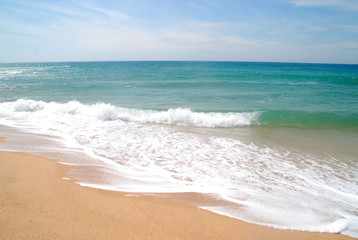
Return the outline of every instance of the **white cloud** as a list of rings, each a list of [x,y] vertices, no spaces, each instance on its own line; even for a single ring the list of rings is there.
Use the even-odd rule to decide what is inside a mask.
[[[167,29],[160,33],[162,39],[165,40],[172,42],[186,44],[202,44],[209,43],[216,40],[207,32],[197,32],[189,30],[181,29]]]
[[[256,40],[252,40],[246,39],[242,37],[235,35],[228,35],[223,37],[222,38],[224,42],[224,43],[229,44],[236,44],[243,45],[254,46],[258,46],[262,45],[267,44],[267,42],[265,43],[261,41]]]

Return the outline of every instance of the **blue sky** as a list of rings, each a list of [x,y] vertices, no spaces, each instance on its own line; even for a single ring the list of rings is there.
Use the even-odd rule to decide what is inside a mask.
[[[190,0],[133,0],[129,1],[111,0],[86,0],[82,1],[68,0],[49,0],[45,1],[35,0],[0,0],[0,62],[57,61],[99,61],[122,60],[195,60],[303,62],[342,63],[358,63],[358,0]]]

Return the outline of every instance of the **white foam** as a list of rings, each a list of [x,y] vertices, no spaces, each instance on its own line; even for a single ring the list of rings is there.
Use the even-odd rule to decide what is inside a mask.
[[[8,76],[21,74],[24,72],[21,70],[2,70],[4,71],[0,71],[0,77],[4,76]]]
[[[14,110],[14,111],[19,112],[34,112],[40,110],[42,110],[44,107],[45,103],[41,101],[28,100],[20,99],[15,102],[13,106]]]
[[[34,112],[42,110],[50,114],[58,114],[79,115],[97,118],[98,120],[109,121],[117,120],[130,121],[142,123],[157,123],[175,125],[203,127],[236,127],[247,126],[258,123],[260,112],[220,113],[214,113],[194,112],[187,108],[180,108],[170,109],[166,111],[158,111],[131,109],[116,107],[109,104],[99,103],[92,105],[84,105],[76,101],[71,101],[64,104],[52,103],[47,103],[39,101],[19,99],[15,102],[5,103],[1,104],[2,110],[21,112]]]
[[[102,104],[96,104],[94,107],[97,113],[97,118],[100,120],[108,121],[117,120],[119,119],[119,113],[116,107],[113,106],[109,104],[105,104],[101,103]]]
[[[168,111],[147,111],[139,110],[135,111],[126,109],[121,109],[118,115],[120,119],[130,121],[134,121],[144,123],[161,123],[175,125],[191,126],[204,127],[230,127],[247,126],[253,123],[257,123],[260,112],[253,112],[231,113],[212,113],[194,112],[189,109],[185,108],[177,108],[173,109],[169,109]]]
[[[156,111],[122,108],[103,103],[87,105],[74,101],[62,104],[20,99],[14,102],[0,103],[1,123],[14,125],[30,131],[58,136],[68,145],[100,160],[96,164],[106,170],[105,175],[109,178],[105,183],[79,182],[84,186],[115,190],[142,192],[196,192],[217,194],[236,206],[241,206],[240,211],[219,208],[211,209],[249,221],[277,227],[332,232],[347,232],[358,235],[358,223],[350,217],[341,217],[354,215],[358,206],[358,192],[356,172],[357,166],[351,169],[339,164],[331,166],[336,160],[329,156],[324,159],[317,159],[312,156],[259,146],[253,143],[247,144],[235,139],[181,132],[168,125],[176,125],[202,127],[232,127],[247,126],[257,122],[261,112],[241,113],[209,113],[197,112],[184,108],[170,109],[166,111]],[[75,167],[90,166],[85,163],[66,163]]]
[[[317,229],[317,231],[322,232],[333,233],[337,233],[335,234],[341,233],[347,230],[348,230],[349,226],[349,221],[345,219],[341,219],[334,222],[323,226]]]

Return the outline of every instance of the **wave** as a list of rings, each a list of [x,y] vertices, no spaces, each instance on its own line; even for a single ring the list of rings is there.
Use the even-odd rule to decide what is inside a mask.
[[[77,101],[72,101],[65,103],[47,102],[31,100],[19,99],[17,101],[0,103],[0,115],[10,116],[14,113],[24,112],[33,113],[42,111],[55,115],[59,114],[82,115],[104,121],[115,121],[115,120],[128,122],[151,123],[186,126],[215,128],[219,127],[223,128],[244,127],[285,127],[308,128],[358,128],[358,114],[353,114],[347,115],[333,113],[319,112],[312,112],[285,110],[268,110],[237,112],[200,112],[194,111],[188,108],[173,108],[165,111],[153,110],[134,109],[114,106],[114,105],[103,103],[98,103],[90,105],[83,104]]]
[[[0,114],[7,115],[11,115],[11,112],[36,112],[41,111],[50,112],[53,114],[68,114],[72,115],[77,114],[87,115],[88,117],[95,118],[98,120],[109,121],[119,120],[128,122],[153,123],[185,126],[206,127],[237,127],[248,126],[257,123],[260,113],[257,111],[252,112],[228,113],[208,112],[210,113],[196,112],[186,108],[175,108],[164,111],[160,111],[136,109],[117,107],[113,105],[104,103],[99,103],[91,105],[86,105],[76,101],[72,101],[63,104],[52,102],[48,103],[40,101],[20,99],[14,102],[9,102],[0,104]]]
[[[257,123],[260,112],[251,112],[229,113],[219,113],[211,112],[207,113],[201,112],[195,112],[187,108],[175,108],[165,111],[137,110],[125,109],[121,109],[118,117],[122,120],[133,121],[145,123],[158,123],[174,125],[192,126],[199,127],[237,127],[248,126],[254,123]]]

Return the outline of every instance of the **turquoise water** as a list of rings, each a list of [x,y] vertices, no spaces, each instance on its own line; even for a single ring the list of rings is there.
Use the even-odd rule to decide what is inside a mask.
[[[17,63],[0,64],[0,124],[17,128],[25,133],[43,136],[55,136],[64,147],[62,151],[79,151],[90,156],[93,160],[65,159],[61,161],[73,165],[82,185],[124,191],[167,193],[188,192],[200,193],[223,201],[207,205],[196,204],[212,211],[249,221],[280,228],[289,228],[312,231],[339,232],[354,236],[358,234],[358,65],[236,62],[69,62],[65,63]],[[11,143],[5,143],[3,148],[21,150],[20,146],[11,147]],[[34,143],[31,151],[41,151]]]
[[[0,74],[0,89],[1,101],[12,101],[20,98],[47,101],[65,102],[75,100],[85,104],[90,104],[102,102],[128,108],[160,110],[167,110],[171,108],[189,108],[194,111],[215,112],[240,112],[263,111],[259,123],[277,126],[321,127],[351,127],[356,128],[358,124],[358,65],[352,65],[276,63],[216,62],[83,62],[80,63],[2,64]]]

